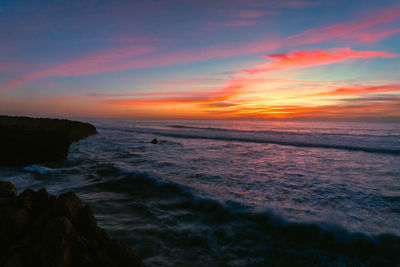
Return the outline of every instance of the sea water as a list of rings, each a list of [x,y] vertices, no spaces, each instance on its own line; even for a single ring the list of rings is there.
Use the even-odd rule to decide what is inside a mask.
[[[21,193],[26,188],[40,189],[45,186],[50,193],[57,194],[73,190],[85,202],[92,206],[99,224],[109,232],[111,236],[127,240],[141,256],[148,266],[205,265],[249,265],[264,264],[269,255],[274,254],[272,234],[266,230],[271,224],[284,225],[292,223],[317,225],[322,229],[344,235],[359,233],[369,236],[375,236],[386,233],[400,236],[400,123],[394,123],[239,121],[229,120],[160,120],[116,119],[85,119],[97,127],[99,134],[72,144],[67,160],[21,168],[0,168],[0,179],[13,182]],[[154,137],[163,142],[152,144]]]

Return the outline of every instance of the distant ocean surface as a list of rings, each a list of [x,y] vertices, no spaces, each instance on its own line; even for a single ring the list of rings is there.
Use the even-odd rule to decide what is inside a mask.
[[[0,168],[0,179],[12,181],[21,192],[26,188],[40,189],[45,186],[50,193],[57,194],[72,190],[93,207],[98,223],[114,237],[125,239],[132,245],[148,266],[213,265],[239,266],[265,263],[266,246],[273,246],[263,227],[266,223],[287,224],[291,222],[316,224],[327,231],[337,231],[341,233],[362,233],[373,236],[384,233],[400,235],[400,124],[392,123],[240,121],[218,120],[148,120],[126,119],[86,119],[97,127],[100,134],[73,144],[67,160],[44,165],[34,165],[19,169]],[[156,145],[150,143],[153,137],[166,142]]]

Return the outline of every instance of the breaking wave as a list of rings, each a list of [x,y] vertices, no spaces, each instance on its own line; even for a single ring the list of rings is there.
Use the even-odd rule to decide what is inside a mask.
[[[121,178],[97,184],[99,188],[127,194],[140,199],[150,206],[156,205],[168,216],[168,220],[178,220],[182,225],[197,217],[196,225],[186,229],[185,235],[198,236],[201,240],[201,246],[212,248],[215,239],[224,239],[225,245],[234,250],[234,246],[252,244],[252,252],[248,254],[248,263],[258,259],[259,263],[265,263],[266,255],[275,254],[267,260],[284,257],[311,265],[309,252],[322,258],[339,256],[344,263],[384,263],[397,262],[399,258],[400,238],[392,234],[370,235],[362,233],[353,233],[340,226],[314,222],[296,222],[286,219],[269,208],[252,207],[235,201],[219,199],[205,194],[183,185],[156,177],[146,172],[135,171]],[[152,235],[147,228],[146,235]],[[172,233],[178,229],[171,228]],[[175,232],[176,236],[182,233]],[[204,227],[208,229],[205,234]]]
[[[102,128],[104,129],[130,132],[154,134],[166,137],[192,139],[202,139],[223,141],[242,142],[262,143],[291,146],[315,148],[319,148],[338,149],[350,151],[360,151],[372,153],[380,153],[396,155],[400,155],[400,145],[396,136],[383,136],[361,135],[314,133],[303,133],[272,131],[251,131],[233,130],[213,128],[189,127],[185,126],[174,125],[171,127],[182,130],[171,130],[146,128]]]

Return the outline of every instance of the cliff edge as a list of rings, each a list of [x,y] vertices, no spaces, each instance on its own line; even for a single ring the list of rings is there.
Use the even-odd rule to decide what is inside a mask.
[[[16,167],[52,161],[66,158],[68,154],[70,144],[86,137],[97,134],[97,130],[92,124],[61,119],[30,118],[24,117],[0,116],[0,166]]]

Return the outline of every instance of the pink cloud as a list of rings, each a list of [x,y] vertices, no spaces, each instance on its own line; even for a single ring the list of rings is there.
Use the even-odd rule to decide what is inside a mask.
[[[46,77],[54,77],[77,76],[98,74],[126,69],[123,64],[132,59],[157,50],[155,47],[143,45],[133,45],[119,48],[115,48],[103,50],[90,54],[87,56],[56,65],[50,68],[35,72],[30,73],[5,81],[0,87],[1,88],[15,88],[20,86],[27,80],[36,79]]]
[[[15,79],[6,80],[6,81],[2,83],[0,88],[16,88],[22,85],[26,79],[23,75],[22,77],[14,78]]]
[[[41,67],[41,65],[36,63],[27,63],[9,62],[0,62],[0,72],[4,73],[8,73],[25,71],[40,67]]]
[[[240,11],[236,16],[243,19],[248,19],[257,18],[261,17],[265,15],[274,15],[278,13],[275,11],[269,11],[251,10],[243,10],[245,11]]]
[[[135,98],[142,97],[167,97],[165,96],[171,97],[184,96],[191,97],[201,95],[205,95],[205,93],[199,93],[197,94],[191,91],[151,91],[153,92],[137,93],[114,93],[116,94],[108,93],[88,93],[84,95],[85,97],[96,98],[118,98],[131,97]]]
[[[399,33],[400,31],[397,27],[390,29],[379,29],[373,28],[379,25],[391,23],[392,22],[400,17],[400,7],[393,7],[393,8],[381,10],[378,14],[376,11],[373,15],[369,15],[360,21],[360,19],[345,23],[339,23],[331,25],[313,28],[307,30],[293,36],[288,37],[287,40],[291,42],[295,42],[297,45],[315,43],[331,40],[354,40],[358,42],[376,42],[390,35]]]
[[[262,72],[286,69],[292,67],[305,67],[317,65],[323,65],[344,62],[350,60],[383,57],[390,58],[399,56],[392,53],[380,51],[355,51],[348,48],[338,48],[340,49],[320,50],[315,50],[310,52],[306,51],[292,51],[286,54],[275,54],[264,56],[266,58],[275,60],[265,64],[257,66],[253,68],[244,70],[244,72],[251,74]]]
[[[258,7],[279,8],[296,8],[294,9],[300,8],[304,8],[311,7],[319,4],[318,3],[317,1],[312,1],[294,0],[276,1],[256,0],[239,0],[239,2],[245,3],[249,6]]]
[[[314,6],[318,5],[318,2],[314,1],[281,1],[281,2],[282,7],[289,8],[305,8]]]
[[[293,36],[285,38],[273,38],[254,41],[243,44],[229,44],[210,47],[206,47],[177,51],[161,52],[155,53],[158,48],[145,45],[137,45],[100,51],[81,58],[74,59],[69,61],[58,64],[43,70],[23,75],[16,78],[4,81],[0,86],[0,88],[13,88],[21,86],[26,81],[32,79],[38,79],[48,77],[55,77],[89,75],[126,70],[154,67],[159,67],[192,63],[211,59],[231,57],[241,55],[257,53],[273,50],[284,47],[290,47],[321,42],[329,40],[355,40],[367,42],[375,42],[386,37],[400,32],[399,28],[387,29],[377,29],[373,27],[389,23],[400,17],[400,8],[395,7],[390,9],[386,9],[380,12],[378,10],[375,15],[369,16],[361,20],[356,20],[351,22],[335,24],[321,27],[313,28]],[[240,25],[240,23],[235,22],[230,25]],[[248,25],[247,21],[243,26]]]
[[[14,79],[8,80],[3,83],[0,88],[14,88],[18,87],[28,80],[49,77],[55,77],[76,76],[98,74],[126,70],[140,69],[152,67],[159,67],[192,63],[202,61],[209,59],[229,57],[238,55],[243,51],[255,53],[269,48],[272,49],[278,45],[271,42],[264,45],[250,43],[240,46],[233,47],[229,45],[222,45],[214,47],[199,48],[195,50],[185,50],[173,52],[154,54],[141,56],[155,49],[145,47],[142,49],[131,51],[127,48],[101,52],[103,53],[95,53],[91,55],[54,66],[48,69],[20,76]]]
[[[230,20],[232,21],[219,22],[213,23],[209,23],[206,27],[207,30],[215,30],[222,27],[243,27],[254,26],[259,24],[259,22],[252,20]]]
[[[97,74],[119,70],[124,70],[117,67],[126,60],[133,60],[131,59],[158,50],[155,47],[138,45],[118,48],[97,52],[76,60],[74,60],[61,64],[49,69],[30,74],[27,78],[36,78],[52,76],[75,76]]]

